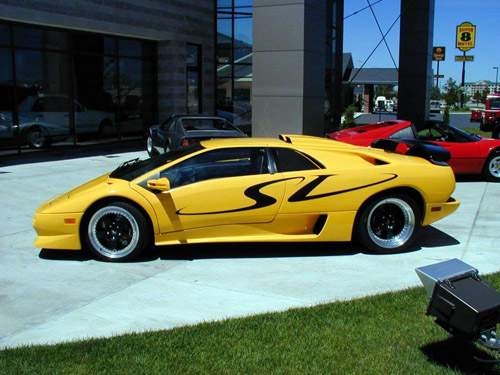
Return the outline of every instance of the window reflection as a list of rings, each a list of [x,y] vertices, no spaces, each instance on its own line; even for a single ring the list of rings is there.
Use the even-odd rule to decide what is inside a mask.
[[[201,74],[201,45],[189,44],[187,46],[187,75],[186,79],[187,85],[187,113],[200,113],[202,109],[201,106],[201,84],[200,80]]]
[[[0,147],[29,149],[29,147],[38,149],[60,144],[103,142],[130,136],[143,136],[145,128],[157,122],[156,43],[76,31],[69,31],[0,22]],[[11,29],[14,49],[10,49]]]
[[[11,49],[0,48],[0,146],[6,146],[13,145],[15,136],[14,132],[12,108],[13,106],[13,85],[12,74],[11,53]]]
[[[253,41],[252,32],[252,0],[218,0],[217,5],[217,64],[217,89],[216,94],[217,114],[224,117],[250,135],[251,129],[251,93],[252,71],[252,45]]]
[[[10,28],[6,25],[1,25],[0,23],[0,45],[9,45],[10,43]]]
[[[116,59],[102,56],[90,55],[77,55],[74,60],[75,80],[74,78],[75,97],[74,108],[75,112],[74,117],[76,134],[79,142],[85,142],[91,139],[106,139],[112,137],[117,137],[116,114],[115,115],[118,99],[118,92],[116,84],[116,72],[117,68]]]
[[[18,84],[16,88],[17,106],[19,121],[19,129],[22,143],[36,149],[60,142],[72,142],[69,136],[73,133],[70,127],[70,118],[69,63],[67,55],[56,53],[43,53],[39,51],[23,50],[16,50],[15,56],[17,79]]]
[[[143,64],[142,60],[125,58],[121,58],[119,65],[120,108],[120,130],[122,135],[133,134],[140,134],[143,132],[142,111],[142,98]]]

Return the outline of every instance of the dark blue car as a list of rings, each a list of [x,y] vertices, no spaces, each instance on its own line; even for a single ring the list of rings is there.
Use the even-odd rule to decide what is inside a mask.
[[[150,156],[154,156],[163,153],[179,149],[204,140],[214,138],[233,138],[246,137],[246,134],[234,126],[227,120],[221,117],[198,115],[176,115],[171,116],[161,124],[151,126],[148,131],[147,142],[147,151]]]

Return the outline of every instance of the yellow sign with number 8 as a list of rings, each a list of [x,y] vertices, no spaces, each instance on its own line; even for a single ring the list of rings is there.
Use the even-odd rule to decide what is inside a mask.
[[[464,52],[469,50],[475,48],[476,30],[476,26],[469,22],[464,22],[457,26],[456,33],[456,48]]]

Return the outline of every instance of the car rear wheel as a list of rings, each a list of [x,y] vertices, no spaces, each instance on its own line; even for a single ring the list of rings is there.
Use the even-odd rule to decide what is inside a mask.
[[[46,146],[48,142],[48,140],[44,133],[42,129],[38,127],[34,127],[29,130],[26,134],[26,141],[31,148],[38,149],[42,148]]]
[[[88,249],[99,258],[104,260],[113,262],[129,260],[137,257],[147,246],[150,241],[148,226],[145,216],[135,207],[125,202],[114,202],[101,207],[93,211],[84,225],[83,232]]]
[[[500,152],[495,152],[490,155],[486,161],[484,169],[483,174],[486,180],[493,182],[500,182]]]
[[[379,196],[371,201],[363,207],[357,222],[356,235],[358,241],[372,252],[376,253],[387,254],[400,252],[406,250],[413,242],[420,227],[420,211],[414,200],[408,196],[403,194],[393,194],[395,195]]]

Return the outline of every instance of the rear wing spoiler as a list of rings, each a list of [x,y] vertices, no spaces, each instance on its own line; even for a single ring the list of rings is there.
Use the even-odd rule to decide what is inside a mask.
[[[407,155],[421,157],[435,164],[442,165],[447,165],[447,162],[450,160],[451,156],[448,150],[438,145],[432,143],[415,140],[404,140],[382,139],[374,141],[371,145],[371,147],[391,152],[398,152]]]

